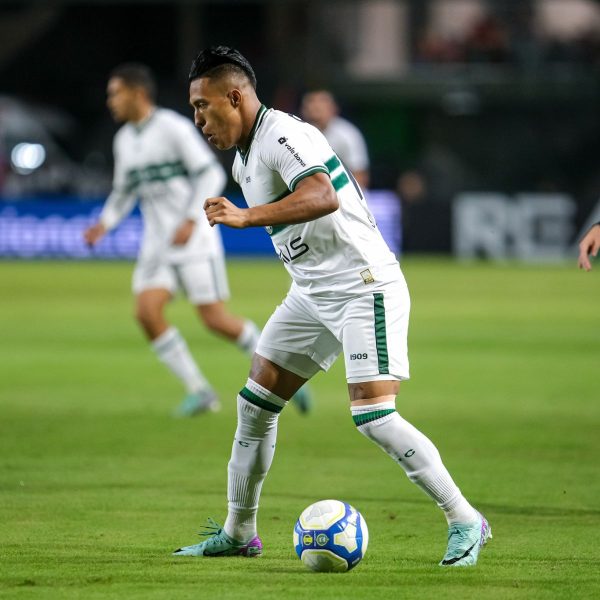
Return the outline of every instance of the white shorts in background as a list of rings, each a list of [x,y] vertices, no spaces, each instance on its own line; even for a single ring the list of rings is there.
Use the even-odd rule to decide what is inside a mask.
[[[153,289],[167,289],[173,296],[180,289],[184,292],[190,303],[194,305],[201,305],[208,304],[229,299],[229,290],[224,257],[209,257],[179,264],[172,264],[156,261],[138,261],[133,274],[132,289],[136,295],[146,290]]]
[[[328,370],[343,350],[348,383],[379,380],[403,380],[409,378],[409,366],[407,350],[407,339],[410,305],[409,293],[404,281],[400,280],[386,285],[374,292],[349,299],[337,300],[314,300],[292,288],[282,303],[277,308],[263,329],[256,352],[276,364],[308,380],[320,370]]]

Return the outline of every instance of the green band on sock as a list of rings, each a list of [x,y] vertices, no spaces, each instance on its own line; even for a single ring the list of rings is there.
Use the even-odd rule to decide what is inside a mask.
[[[353,415],[352,417],[356,426],[358,427],[365,424],[379,419],[389,415],[395,412],[395,409],[385,409],[359,414]]]
[[[244,387],[240,392],[240,396],[250,403],[263,409],[276,413],[280,413],[283,408],[260,397],[255,394],[246,387]]]

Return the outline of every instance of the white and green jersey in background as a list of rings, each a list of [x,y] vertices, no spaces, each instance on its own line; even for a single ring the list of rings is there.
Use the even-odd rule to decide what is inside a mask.
[[[327,126],[322,132],[345,166],[353,172],[360,171],[365,171],[369,169],[369,161],[366,143],[362,134],[357,127],[347,120],[338,116],[331,119]]]
[[[209,226],[202,206],[206,198],[220,195],[226,182],[224,170],[191,121],[172,110],[157,108],[147,120],[140,124],[127,123],[116,134],[113,146],[115,166],[112,192],[105,203],[100,219],[107,229],[115,228],[139,201],[144,223],[144,234],[139,256],[140,261],[162,261],[173,264],[186,262],[201,257],[223,255],[222,244],[218,230]],[[171,245],[173,237],[179,225],[189,217],[197,222],[195,231],[188,243],[181,247]]]
[[[299,289],[305,293],[320,297],[336,297],[370,292],[387,283],[397,280],[400,274],[397,260],[381,236],[359,188],[330,146],[323,134],[314,127],[291,115],[261,106],[245,153],[238,149],[233,167],[233,176],[240,186],[249,206],[263,205],[281,200],[292,192],[303,178],[321,172],[329,176],[338,196],[339,209],[333,213],[306,223],[266,227],[276,251]]]

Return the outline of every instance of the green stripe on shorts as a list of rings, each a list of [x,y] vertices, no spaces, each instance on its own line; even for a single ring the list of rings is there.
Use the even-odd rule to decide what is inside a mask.
[[[276,413],[280,413],[283,407],[279,406],[268,401],[263,399],[255,394],[246,387],[244,387],[240,392],[240,396],[241,396],[250,403],[263,409]]]
[[[376,344],[379,372],[381,374],[389,374],[389,361],[387,345],[386,323],[385,318],[384,295],[381,293],[374,293],[374,317]]]
[[[384,410],[378,410],[366,413],[361,414],[353,415],[354,422],[357,427],[376,420],[389,415],[395,412],[395,409],[386,409]]]

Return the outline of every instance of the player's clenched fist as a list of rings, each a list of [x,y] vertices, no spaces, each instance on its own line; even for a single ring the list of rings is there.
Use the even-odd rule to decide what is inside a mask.
[[[206,215],[210,225],[221,224],[236,228],[243,228],[248,226],[246,215],[247,215],[247,209],[242,209],[236,206],[225,197],[219,197],[215,198],[209,198],[205,201],[204,208]]]

